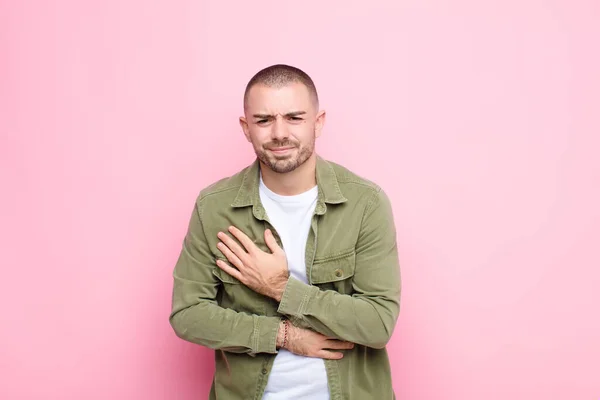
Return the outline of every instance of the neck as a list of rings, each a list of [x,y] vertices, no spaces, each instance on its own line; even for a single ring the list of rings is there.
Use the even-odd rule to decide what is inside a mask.
[[[316,155],[314,154],[304,163],[293,171],[285,173],[279,173],[275,172],[266,166],[261,162],[260,164],[263,182],[273,192],[283,196],[293,196],[308,191],[316,185]]]

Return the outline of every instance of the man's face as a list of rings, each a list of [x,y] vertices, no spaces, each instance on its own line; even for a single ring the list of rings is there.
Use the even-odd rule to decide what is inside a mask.
[[[240,122],[247,140],[252,143],[256,154],[259,160],[270,169],[278,173],[286,173],[294,170],[308,160],[314,154],[315,139],[320,136],[325,117],[325,112],[318,112],[307,87],[301,83],[291,83],[282,87],[271,87],[259,84],[252,87],[249,91],[245,109],[245,117],[240,118]]]

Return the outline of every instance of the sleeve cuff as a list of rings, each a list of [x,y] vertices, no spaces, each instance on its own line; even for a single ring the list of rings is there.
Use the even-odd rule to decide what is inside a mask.
[[[290,276],[287,283],[278,308],[278,312],[285,315],[301,317],[306,312],[311,290],[318,289],[318,288],[308,285]]]
[[[254,330],[252,334],[252,346],[254,350],[254,353],[271,353],[273,354],[277,353],[276,344],[279,327],[281,319],[276,317],[268,317],[256,316],[254,322]]]

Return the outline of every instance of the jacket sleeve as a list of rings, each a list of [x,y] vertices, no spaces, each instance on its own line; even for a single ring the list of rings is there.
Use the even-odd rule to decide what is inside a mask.
[[[390,202],[385,193],[379,188],[372,196],[365,210],[356,247],[355,273],[353,277],[353,295],[341,294],[332,290],[322,290],[316,286],[306,284],[293,278],[289,278],[277,312],[287,315],[294,324],[303,327],[309,327],[327,336],[374,348],[383,348],[391,338],[399,313],[401,285],[395,226]]]
[[[194,208],[180,254],[173,271],[172,307],[169,322],[177,336],[187,341],[213,349],[220,349],[232,352],[254,355],[258,353],[276,353],[276,341],[280,318],[246,314],[221,307],[216,300],[220,282],[212,273],[216,265],[215,258],[211,251],[207,242],[202,221],[202,211],[201,202],[199,198]]]

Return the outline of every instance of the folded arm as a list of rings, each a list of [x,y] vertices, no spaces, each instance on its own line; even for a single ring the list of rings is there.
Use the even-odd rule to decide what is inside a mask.
[[[308,285],[291,277],[288,281],[279,305],[278,312],[289,316],[295,324],[305,327],[309,327],[327,336],[374,348],[383,348],[390,339],[399,314],[401,283],[395,228],[390,201],[382,190],[374,193],[362,218],[361,228],[356,247],[355,272],[353,279],[353,295],[346,295],[330,290],[322,290],[316,286]]]

